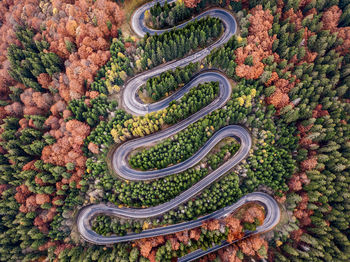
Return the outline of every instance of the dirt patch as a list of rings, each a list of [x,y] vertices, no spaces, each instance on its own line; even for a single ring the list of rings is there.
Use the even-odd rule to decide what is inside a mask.
[[[225,145],[230,144],[236,142],[234,143],[238,143],[239,142],[235,139],[231,137],[227,137],[223,139],[219,142],[219,143],[215,145],[212,149],[207,155],[206,157],[210,155],[211,154],[215,154],[221,151],[221,150]]]
[[[148,96],[147,92],[144,90],[142,93],[140,89],[139,88],[138,93],[138,97],[143,103],[147,104],[151,104],[155,102],[150,96]]]
[[[264,215],[266,213],[264,207],[261,205],[257,203],[250,203],[246,204],[241,207],[233,213],[234,216],[240,220],[242,220],[243,216],[247,210],[255,206],[256,207],[260,208],[264,211]]]
[[[134,11],[139,7],[148,2],[150,2],[150,0],[128,0],[124,2],[123,9],[125,13],[126,19],[127,20],[129,21]]]
[[[136,36],[132,29],[130,24],[130,20],[134,11],[139,7],[148,2],[151,2],[148,0],[129,0],[125,2],[122,7],[124,11],[125,15],[125,20],[123,24],[122,24],[120,28],[122,31],[124,36],[128,37],[129,36]]]

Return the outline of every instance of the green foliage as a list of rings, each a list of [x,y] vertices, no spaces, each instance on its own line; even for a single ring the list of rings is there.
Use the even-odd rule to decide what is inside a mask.
[[[340,1],[344,6],[342,8],[342,14],[340,18],[339,25],[345,27],[346,27],[350,25],[350,5],[349,1]]]
[[[87,147],[90,142],[91,142],[97,145],[104,145],[108,146],[112,145],[113,141],[113,138],[111,134],[111,130],[119,125],[121,125],[127,120],[131,118],[131,115],[128,114],[124,111],[119,109],[111,113],[112,117],[113,116],[111,120],[107,121],[100,121],[98,125],[96,127],[85,140],[85,146]],[[88,152],[86,147],[84,152]]]
[[[98,72],[94,82],[91,85],[91,90],[99,92],[103,94],[108,94],[112,92],[114,86],[120,86],[124,84],[124,82],[128,76],[134,76],[134,71],[132,67],[134,62],[134,58],[126,52],[125,44],[127,43],[132,44],[132,40],[126,39],[119,35],[119,38],[115,38],[112,43],[110,47],[111,58]]]
[[[167,71],[162,73],[158,76],[156,76],[147,80],[146,85],[140,88],[141,90],[145,89],[150,97],[155,101],[161,100],[165,96],[171,92],[175,91],[179,88],[183,86],[192,78],[194,74],[198,72],[199,68],[199,62],[195,63],[191,63],[183,68],[177,68],[172,71]]]
[[[146,34],[143,39],[139,43],[137,53],[141,55],[141,65],[144,70],[158,65],[164,62],[183,57],[190,52],[204,47],[209,43],[211,39],[217,39],[223,30],[222,21],[216,18],[207,17],[202,19],[190,22],[183,28],[166,32],[160,35],[152,35]]]
[[[253,66],[253,57],[254,56],[251,55],[247,56],[247,57],[244,62],[244,64],[251,66]]]
[[[226,74],[232,78],[235,77],[235,70],[236,66],[235,59],[236,57],[234,51],[243,44],[243,40],[239,43],[236,36],[233,36],[225,45],[212,52],[205,58],[207,66],[210,68],[217,68],[223,70]]]
[[[217,169],[219,165],[225,157],[227,157],[229,151],[230,155],[234,155],[234,153],[238,151],[239,147],[239,144],[235,142],[229,142],[223,146],[217,154],[213,154],[210,156],[208,158],[207,162],[211,169]]]
[[[120,88],[124,83],[127,78],[132,76],[137,72],[154,67],[164,62],[182,57],[192,51],[207,46],[212,40],[218,38],[223,29],[221,21],[215,18],[205,18],[191,22],[183,28],[170,31],[160,35],[152,35],[146,34],[142,40],[138,42],[136,53],[131,55],[126,48],[126,44],[133,46],[136,44],[130,39],[126,39],[121,36],[117,39],[114,39],[110,47],[111,59],[98,72],[94,82],[91,85],[90,89],[104,94],[108,94],[114,91],[118,92]],[[184,48],[179,48],[181,46]]]
[[[250,8],[260,5],[274,16],[270,36],[277,35],[272,47],[274,54],[264,58],[265,71],[259,80],[244,81],[236,76],[235,50],[247,44],[249,21],[246,10],[237,14],[241,23],[241,37],[234,36],[228,43],[214,51],[202,62],[206,67],[220,69],[237,82],[231,98],[227,104],[177,134],[170,140],[164,141],[131,159],[131,165],[143,169],[162,168],[190,157],[219,129],[229,124],[242,124],[250,130],[254,138],[253,151],[238,171],[228,174],[211,185],[199,195],[162,216],[160,220],[152,219],[152,225],[156,226],[190,220],[234,203],[238,198],[263,186],[279,194],[288,190],[286,182],[292,173],[305,173],[308,178],[302,189],[308,196],[307,208],[312,211],[309,225],[291,221],[286,232],[275,235],[285,243],[273,253],[277,261],[350,261],[349,228],[349,166],[350,152],[348,139],[350,134],[349,104],[344,100],[349,98],[350,57],[339,53],[343,40],[336,34],[324,29],[322,12],[337,4],[342,10],[339,26],[349,26],[349,0],[315,1],[300,6],[300,1],[283,1],[282,14],[293,8],[295,13],[300,9],[305,17],[300,21],[293,21],[277,12],[277,1],[257,0],[248,2]],[[131,133],[133,126],[123,124],[133,117],[116,108],[117,104],[109,101],[105,95],[118,91],[127,79],[137,73],[189,54],[212,43],[222,32],[222,22],[213,18],[206,18],[188,24],[185,28],[154,36],[147,35],[137,44],[130,38],[115,38],[110,46],[111,60],[99,70],[90,90],[103,94],[89,101],[85,97],[70,102],[69,106],[74,118],[89,124],[93,129],[84,146],[84,152],[88,158],[86,170],[78,190],[74,181],[57,187],[58,182],[71,177],[75,166],[68,163],[66,167],[55,166],[39,161],[43,147],[55,143],[55,138],[50,135],[45,124],[46,116],[23,116],[33,124],[20,130],[19,119],[9,116],[3,119],[0,145],[7,153],[0,155],[0,184],[6,186],[0,196],[0,261],[36,261],[47,254],[50,261],[55,259],[54,248],[39,252],[39,247],[53,239],[64,241],[71,233],[65,220],[77,206],[82,206],[87,196],[85,192],[97,189],[103,191],[100,201],[135,207],[155,206],[174,198],[222,164],[226,155],[233,155],[238,149],[237,143],[227,144],[214,153],[210,153],[203,161],[206,165],[151,182],[129,182],[120,180],[110,173],[106,159],[113,142],[112,130],[124,129]],[[43,91],[36,78],[42,73],[54,74],[61,71],[63,65],[58,56],[49,52],[49,45],[45,40],[33,41],[34,32],[20,27],[16,35],[22,46],[10,45],[8,55],[11,65],[10,75],[28,88]],[[78,246],[63,250],[57,258],[61,261],[145,261],[139,257],[139,251],[128,244],[117,244],[112,247]],[[148,132],[155,132],[164,123],[173,124],[187,117],[212,101],[217,94],[217,84],[207,83],[191,90],[181,101],[174,101],[163,118],[152,117],[158,124]],[[40,212],[56,204],[57,215],[50,224],[48,235],[43,233],[33,224],[38,212],[19,213],[20,204],[15,199],[16,187],[24,183],[33,194],[58,194],[61,198],[37,208]],[[151,11],[150,24],[158,28],[172,26],[200,11],[207,5],[225,5],[226,1],[208,0],[200,2],[195,9],[184,8],[183,4],[156,5]],[[198,70],[198,63],[150,79],[144,88],[155,101],[185,84]],[[183,245],[175,252],[168,241],[157,250],[156,257],[159,261],[166,261],[198,248],[206,248],[226,238],[226,233],[202,232],[203,236],[189,247]],[[296,84],[288,93],[291,103],[278,111],[264,104],[263,98],[272,95],[278,86],[261,87],[270,77],[273,71],[280,77]],[[100,216],[93,223],[93,228],[102,235],[116,234],[121,235],[131,232],[141,232],[141,222],[122,221]],[[305,197],[299,192],[288,192],[285,206],[294,211]],[[1,101],[1,107],[15,101],[20,102],[21,88],[10,87],[9,100]],[[300,164],[312,156],[317,159],[316,167],[306,171]],[[303,234],[298,242],[293,242],[289,233],[296,229],[303,225]],[[100,154],[93,154],[88,148],[90,141],[98,146]],[[77,47],[67,40],[65,44],[68,52],[75,52]],[[35,170],[23,170],[24,166],[34,159]],[[241,2],[230,2],[236,12],[242,9]],[[298,146],[299,136],[305,128],[307,134]],[[243,63],[251,66],[253,56],[249,55]],[[311,9],[319,12],[311,16],[306,16]],[[258,254],[266,256],[266,250],[261,249]],[[35,182],[39,179],[43,181],[43,186]],[[244,225],[253,231],[254,225]]]
[[[76,52],[77,49],[74,43],[68,40],[66,40],[65,43],[67,49],[69,53],[73,53]]]
[[[94,127],[100,122],[101,118],[107,117],[109,112],[111,112],[115,110],[117,106],[117,101],[109,101],[105,95],[101,95],[96,98],[90,100],[87,105],[86,98],[85,96],[80,99],[70,100],[68,107],[73,114],[74,118],[80,121],[85,122],[92,127]]]
[[[206,0],[204,1],[199,1],[196,6],[197,7],[192,8],[186,7],[183,1],[178,1],[171,3],[165,2],[162,6],[160,3],[156,3],[150,10],[148,14],[145,15],[146,20],[146,24],[155,29],[162,29],[172,27],[176,25],[180,24],[189,19],[193,16],[203,11],[208,5],[214,6],[225,7],[229,2],[214,0]],[[240,4],[236,7],[241,6]]]
[[[75,164],[73,163],[67,163],[66,166],[67,170],[71,171],[74,170],[75,166]]]
[[[202,147],[212,134],[211,132],[208,134],[208,126],[200,122],[187,129],[185,133],[181,132],[152,149],[146,149],[140,153],[137,154],[130,159],[131,166],[145,170],[157,168],[158,169],[165,168],[171,164],[175,164],[186,160]],[[165,123],[173,124],[187,117],[208,104],[214,99],[218,92],[219,86],[218,82],[202,84],[195,88],[191,89],[180,101],[169,106],[168,112],[165,119]]]
[[[56,183],[62,180],[66,170],[64,167],[56,167],[50,164],[45,164],[40,160],[36,160],[35,165],[36,170],[23,170],[23,166],[34,159],[34,160],[41,156],[41,150],[47,143],[48,136],[42,136],[46,129],[42,129],[42,124],[45,120],[39,116],[26,116],[38,122],[37,128],[27,128],[17,131],[19,127],[18,123],[19,119],[10,117],[5,118],[2,127],[4,130],[1,137],[3,141],[0,144],[8,153],[0,156],[0,163],[1,175],[0,184],[7,184],[7,189],[0,195],[0,209],[2,214],[0,218],[1,236],[2,241],[1,245],[0,260],[26,260],[30,258],[35,259],[45,254],[37,249],[49,240],[48,235],[41,233],[34,224],[34,220],[36,216],[36,212],[23,213],[18,210],[20,205],[15,199],[16,190],[15,187],[24,184],[28,187],[29,191],[38,194],[51,194],[55,192],[56,188]],[[50,236],[57,238],[58,233],[63,235],[59,224],[56,228],[53,222],[51,226]],[[26,255],[20,250],[30,247],[32,251]],[[46,184],[43,186],[38,185],[35,181],[36,178],[40,179]],[[50,209],[52,204],[46,203],[41,206],[42,209]],[[67,197],[64,205],[69,205],[70,201]],[[69,190],[64,193],[69,194]],[[56,211],[60,212],[59,207]],[[61,205],[64,203],[57,203]]]
[[[16,32],[16,37],[20,40],[22,47],[12,44],[8,47],[8,58],[11,63],[11,69],[9,73],[15,80],[23,84],[27,87],[32,88],[38,91],[43,89],[37,81],[38,74],[47,73],[51,76],[56,72],[60,72],[63,65],[59,57],[54,53],[46,51],[49,47],[49,43],[43,40],[41,41],[34,41],[33,38],[35,33],[29,29],[23,28],[19,28]]]
[[[184,2],[178,3],[180,2],[175,2],[168,4],[166,1],[164,5],[160,5],[160,3],[155,4],[150,10],[149,16],[146,20],[147,24],[156,29],[161,29],[174,26],[185,20],[190,18],[194,11],[185,6]]]
[[[231,6],[233,11],[236,12],[238,12],[242,10],[242,2],[240,1],[230,1],[230,6]]]
[[[89,158],[87,162],[87,167],[89,175],[84,178],[94,180],[99,178],[98,188],[105,190],[105,199],[118,205],[120,204],[130,206],[154,206],[158,204],[166,202],[188,188],[208,174],[208,170],[202,168],[198,170],[192,169],[180,174],[174,175],[148,183],[140,182],[128,182],[120,181],[110,173],[104,158],[109,150],[105,150],[99,159]],[[193,124],[173,137],[185,145],[181,140],[192,139],[197,139],[196,150],[202,146],[208,138],[220,128],[230,123],[237,123],[244,120],[245,115],[250,116],[253,112],[250,111],[253,102],[247,103],[247,106],[240,106],[239,97],[243,96],[249,96],[255,90],[254,86],[246,87],[243,81],[237,88],[227,106],[212,113],[196,123]],[[245,190],[250,193],[257,185],[265,183],[277,190],[279,189],[286,190],[285,178],[290,176],[291,171],[294,167],[289,155],[283,148],[292,148],[296,141],[290,140],[290,134],[293,130],[284,129],[283,139],[277,140],[276,144],[282,148],[273,147],[270,150],[269,144],[272,140],[273,136],[270,135],[266,145],[260,149],[260,156],[251,160],[258,161],[267,153],[269,157],[265,165],[259,169],[254,169],[254,172],[260,172],[257,179],[253,177],[253,186],[248,183],[249,187]],[[187,212],[178,216],[172,213],[165,216],[167,223],[174,223],[174,221],[180,221],[193,218],[198,215],[203,215],[207,212],[213,211],[235,201],[243,194],[241,189],[239,189],[239,180],[237,174],[232,174],[229,179],[232,183],[227,181],[218,183],[215,187],[217,194],[212,194],[213,190],[207,189],[203,202],[197,201],[193,207],[196,213]],[[90,136],[94,138],[87,141],[93,141],[98,145],[104,144],[107,148],[112,143],[112,139],[110,135],[103,135],[101,140],[96,140],[101,137],[96,134],[109,134],[112,125],[102,122],[98,127],[98,133]],[[272,128],[272,133],[277,131],[269,119],[274,112],[271,106],[267,112],[262,110],[262,105],[258,103],[261,108],[254,125],[263,127],[264,126]],[[226,155],[226,148],[214,155],[208,157],[208,163],[211,169],[217,168],[222,162],[224,158],[220,156]],[[229,150],[233,154],[237,150],[237,146],[233,145]],[[270,165],[276,167],[270,172],[265,172]],[[120,122],[113,125],[123,125],[125,118],[121,118]],[[184,148],[182,154],[189,152],[193,149]],[[203,204],[210,199],[211,205]],[[168,150],[172,150],[172,144],[170,142]],[[148,161],[154,161],[153,155]],[[232,185],[231,189],[227,189],[227,185]],[[221,195],[223,191],[225,195],[224,199]],[[258,100],[258,95],[252,101]],[[157,146],[164,146],[164,143]],[[193,153],[188,153],[189,157]]]
[[[165,119],[165,123],[170,124],[174,124],[179,121],[184,119],[203,108],[209,104],[218,96],[219,90],[219,82],[209,82],[211,83],[206,83],[198,85],[197,87],[193,88],[187,93],[182,97],[180,101],[172,101],[169,106]]]
[[[300,81],[289,93],[291,100],[298,101],[293,108],[284,107],[281,111],[282,116],[280,120],[290,126],[297,125],[306,130],[306,138],[310,140],[309,144],[297,149],[295,156],[296,161],[300,164],[310,158],[310,152],[314,149],[317,162],[316,167],[306,172],[310,182],[302,188],[308,193],[308,209],[312,210],[311,225],[303,228],[307,233],[301,237],[301,242],[307,244],[311,247],[309,252],[303,252],[296,248],[299,243],[288,242],[284,244],[281,249],[282,254],[276,253],[278,257],[298,256],[309,261],[316,261],[322,259],[326,261],[346,261],[350,259],[349,239],[346,235],[349,224],[349,210],[348,206],[349,198],[344,192],[348,186],[348,173],[347,168],[350,164],[348,158],[348,146],[343,143],[345,137],[349,137],[349,114],[344,112],[349,108],[347,104],[343,103],[342,98],[348,98],[347,86],[349,73],[348,67],[349,55],[342,56],[334,50],[341,45],[341,40],[329,31],[322,30],[322,12],[311,19],[304,19],[302,24],[314,33],[305,44],[296,45],[302,41],[301,30],[295,33],[295,25],[287,21],[283,22],[275,20],[276,24],[281,24],[280,29],[277,33],[278,39],[278,46],[275,50],[280,56],[286,59],[291,59],[293,52],[297,51],[297,59],[303,59],[305,54],[303,50],[305,45],[317,55],[313,62],[298,64],[298,62],[290,69],[292,74],[295,74]],[[318,10],[325,10],[334,4],[338,4],[338,1],[318,1],[311,3],[304,8],[304,12],[314,7]],[[291,208],[296,207],[295,197],[288,195],[286,200]],[[346,10],[347,3],[339,0],[339,5]],[[346,11],[343,20],[347,16]]]

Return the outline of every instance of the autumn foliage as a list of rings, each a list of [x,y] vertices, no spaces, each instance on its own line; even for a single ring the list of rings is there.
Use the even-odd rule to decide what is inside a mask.
[[[98,69],[108,61],[110,57],[109,48],[109,39],[117,36],[117,30],[124,18],[123,12],[115,2],[103,0],[92,1],[84,0],[80,0],[72,4],[59,1],[52,1],[52,6],[47,10],[52,10],[52,16],[45,23],[47,30],[44,31],[44,35],[50,44],[50,51],[54,52],[66,60],[65,64],[66,68],[65,73],[61,73],[59,87],[61,97],[66,101],[79,98],[85,93],[87,87],[93,82],[93,78]]]
[[[115,2],[103,0],[92,1],[88,0],[74,1],[5,0],[0,2],[0,99],[7,102],[4,106],[0,106],[1,123],[6,116],[19,117],[19,132],[29,128],[38,128],[33,120],[23,115],[40,116],[47,117],[46,122],[39,128],[56,139],[55,143],[46,146],[42,151],[41,158],[44,162],[59,166],[65,166],[69,163],[74,169],[69,171],[71,176],[55,183],[57,190],[51,194],[39,194],[32,192],[25,183],[16,187],[15,200],[20,204],[19,211],[23,213],[35,212],[36,216],[33,223],[41,232],[47,234],[56,212],[56,207],[63,204],[64,196],[55,195],[65,185],[80,187],[79,182],[85,170],[85,157],[82,150],[84,140],[90,132],[90,126],[76,120],[64,121],[73,114],[67,109],[67,102],[85,95],[89,98],[94,98],[100,94],[96,92],[86,92],[96,73],[110,58],[109,48],[111,38],[118,36],[117,30],[124,18],[123,12]],[[7,56],[7,49],[11,44],[22,46],[15,33],[19,26],[26,27],[37,33],[32,40],[43,40],[48,41],[50,48],[43,53],[51,51],[59,55],[64,62],[64,68],[62,72],[51,75],[44,73],[39,74],[36,79],[43,90],[39,92],[16,81],[9,76],[10,63]],[[57,246],[55,253],[57,255],[63,250],[72,246],[56,241],[52,241],[38,247],[41,252],[52,246]],[[11,86],[20,91],[18,101],[11,102],[9,95]],[[36,159],[24,165],[22,170],[40,172],[34,166]],[[32,182],[41,187],[48,186],[37,174]],[[0,185],[0,193],[7,189],[8,185]],[[7,154],[4,149],[0,147],[1,154]],[[13,160],[10,164],[15,164]]]
[[[186,7],[191,8],[195,8],[197,5],[201,0],[184,0],[184,3]]]
[[[242,223],[254,223],[257,218],[260,226],[263,223],[265,218],[263,208],[257,205],[251,205],[246,208],[241,215],[242,216],[241,220],[236,217],[236,214],[232,214],[224,218],[220,219],[209,220],[203,223],[201,227],[176,233],[169,235],[143,239],[135,241],[135,245],[139,248],[141,256],[148,258],[151,262],[155,262],[155,256],[157,249],[168,241],[171,243],[172,250],[177,251],[180,247],[180,243],[187,245],[191,239],[193,241],[198,241],[203,231],[218,231],[223,232],[225,228],[229,229],[227,241],[232,242],[236,241],[244,236],[244,232]],[[235,261],[237,262],[242,261],[235,255],[240,248],[244,254],[253,256],[257,255],[257,251],[263,246],[268,250],[267,242],[258,236],[254,236],[238,242],[238,244],[218,252],[219,256],[225,261]],[[203,261],[208,261],[205,257]],[[214,259],[216,254],[212,255]]]
[[[11,43],[19,44],[19,42],[16,38],[15,32],[16,26],[20,26],[27,25],[34,28],[39,29],[40,27],[40,19],[37,18],[40,12],[39,4],[39,0],[30,0],[26,1],[18,0],[5,0],[0,2],[0,71],[0,98],[3,100],[8,99],[9,87],[17,83],[12,79],[8,73],[8,71],[10,68],[10,63],[7,57],[7,49]]]
[[[273,18],[269,10],[263,10],[261,5],[259,5],[254,8],[251,11],[252,16],[249,19],[250,24],[249,29],[249,34],[247,38],[247,45],[239,48],[235,51],[237,64],[236,71],[237,76],[248,79],[255,79],[259,78],[264,71],[264,64],[260,61],[264,58],[272,54],[272,46],[273,42],[276,38],[276,36],[270,37],[268,31],[272,28]],[[246,60],[248,56],[252,56],[253,60],[252,66],[245,64],[245,60]]]
[[[124,13],[113,0],[1,0],[0,8],[0,98],[3,102],[0,107],[0,125],[7,116],[17,117],[19,127],[14,137],[29,128],[54,137],[48,143],[44,137],[45,146],[40,154],[33,154],[33,160],[23,160],[24,164],[19,167],[14,159],[9,160],[9,168],[15,167],[22,172],[34,171],[33,177],[25,182],[0,184],[0,195],[9,189],[13,190],[16,210],[19,206],[20,215],[31,217],[33,212],[35,216],[31,223],[47,236],[52,227],[55,215],[59,213],[65,197],[63,190],[69,186],[71,191],[81,187],[79,183],[84,175],[86,158],[83,153],[84,140],[90,133],[90,126],[77,120],[71,120],[72,112],[67,109],[67,102],[86,96],[83,106],[91,107],[92,100],[100,95],[98,91],[88,91],[98,70],[111,58],[109,49],[112,38],[118,36],[118,28],[124,20]],[[338,27],[343,11],[337,6],[327,7],[323,13],[319,9],[306,7],[311,3],[320,1],[301,0],[298,7],[285,10],[286,1],[279,0],[276,9],[263,8],[260,4],[250,10],[248,34],[246,43],[235,50],[235,72],[238,77],[262,82],[266,88],[275,87],[266,99],[266,103],[275,106],[278,116],[286,106],[294,108],[298,105],[288,97],[289,92],[301,82],[293,72],[293,67],[316,63],[316,67],[310,75],[317,73],[318,53],[310,51],[315,49],[308,45],[308,40],[318,35],[317,30],[303,26],[306,20],[321,17],[320,30],[328,30],[344,42],[334,50],[343,56],[350,51],[350,27]],[[264,223],[264,211],[253,205],[238,218],[234,214],[225,218],[205,222],[201,227],[176,233],[171,235],[138,240],[134,244],[143,256],[155,262],[157,249],[169,241],[174,252],[194,241],[201,241],[201,235],[209,231],[223,232],[228,229],[227,241],[233,243],[230,247],[220,250],[217,254],[222,261],[241,261],[237,254],[242,254],[257,258],[263,258],[261,250],[268,250],[267,242],[260,236],[255,236],[239,241],[244,235],[244,223]],[[14,32],[21,26],[30,28],[35,34],[32,40],[48,40],[49,46],[43,53],[53,52],[61,58],[63,62],[62,71],[54,74],[40,73],[34,78],[44,90],[29,88],[11,78],[9,74],[10,64],[7,50],[11,43],[22,47]],[[305,125],[298,123],[299,149],[307,151],[299,162],[299,168],[290,178],[288,182],[289,192],[301,198],[292,212],[298,220],[300,229],[290,232],[290,238],[297,242],[312,224],[311,216],[317,212],[310,209],[311,196],[302,189],[311,182],[308,176],[315,169],[321,170],[324,166],[316,149],[323,145],[321,140],[313,141],[312,123]],[[275,10],[275,20],[286,21],[294,25],[296,32],[303,28],[302,42],[297,47],[306,53],[301,58],[297,55],[285,55],[272,52],[277,36],[272,34]],[[40,171],[34,165],[38,161],[55,166],[68,166],[66,176],[50,182],[40,177]],[[67,239],[63,242],[50,240],[39,246],[38,251],[44,251],[51,247],[56,247],[54,254],[58,256],[62,251],[72,248]],[[333,113],[333,107],[328,113],[327,107],[316,102],[310,111],[312,118],[318,119]],[[87,148],[96,155],[102,151],[100,145],[90,142]],[[187,8],[196,8],[201,0],[183,0]],[[43,117],[47,119],[39,128],[31,117]],[[135,45],[128,42],[124,44],[130,54],[136,51]],[[265,62],[267,58],[278,64],[286,64],[274,68]],[[4,155],[9,154],[2,143],[0,153]],[[249,8],[249,1],[242,0],[242,7]],[[215,259],[215,253],[200,261]],[[11,98],[15,93],[9,89],[19,91],[15,100]],[[32,247],[25,248],[20,247],[26,252],[31,251]],[[339,122],[346,125],[347,121],[343,119]],[[285,194],[280,199],[282,203],[286,198]],[[0,126],[0,134],[5,130]],[[305,6],[307,11],[301,12]],[[47,191],[42,190],[46,186]],[[50,193],[53,187],[55,191]]]
[[[312,133],[311,130],[314,124],[304,125],[299,122],[298,128],[300,140],[299,141],[300,146],[307,150],[308,150],[307,158],[300,162],[300,166],[301,172],[299,173],[293,174],[288,183],[289,190],[293,192],[297,192],[301,198],[301,200],[298,204],[293,213],[295,217],[299,220],[300,226],[301,229],[296,230],[291,233],[293,240],[297,242],[300,241],[300,238],[304,231],[302,228],[305,227],[310,226],[311,222],[310,216],[315,212],[312,210],[308,209],[309,197],[307,193],[303,190],[303,186],[310,184],[310,179],[308,178],[306,172],[312,170],[317,169],[317,163],[318,165],[317,157],[315,157],[316,152],[313,150],[311,150],[312,146],[318,146],[317,142],[315,142],[309,137]],[[323,110],[321,105],[317,105],[315,109],[313,110],[312,115],[313,118],[317,118],[322,117],[329,114],[327,110]]]
[[[258,252],[263,245],[265,248],[265,250],[268,250],[268,245],[267,241],[258,236],[252,236],[252,237],[245,239],[237,243],[238,246],[243,253],[248,256],[257,256],[258,258],[262,258],[259,254]]]
[[[98,69],[108,61],[110,57],[109,50],[109,40],[113,37],[117,37],[117,30],[124,18],[123,12],[115,2],[103,0],[92,1],[88,0],[75,1],[73,5],[70,1],[55,1],[49,2],[34,0],[27,1],[2,1],[0,4],[1,15],[0,20],[3,24],[0,29],[0,35],[2,40],[0,46],[0,96],[7,99],[8,87],[15,83],[8,74],[10,64],[7,58],[7,49],[10,43],[18,43],[15,34],[15,28],[19,25],[26,25],[38,32],[42,26],[47,29],[43,31],[43,35],[38,34],[35,39],[40,41],[44,37],[50,44],[50,50],[66,60],[65,65],[65,72],[62,72],[58,79],[51,80],[47,75],[39,75],[38,81],[44,88],[48,88],[49,84],[59,89],[61,97],[66,101],[73,99],[79,98],[85,93],[86,89],[91,83]]]
[[[323,27],[325,30],[329,30],[334,33],[337,33],[339,38],[343,39],[343,44],[338,46],[336,50],[342,54],[343,55],[344,55],[349,52],[350,48],[350,27],[338,27],[340,16],[341,18],[342,12],[338,6],[334,5],[324,12],[322,19]]]
[[[42,156],[42,160],[58,165],[63,166],[68,163],[74,163],[78,167],[84,167],[86,159],[83,155],[81,148],[83,144],[85,137],[89,134],[90,130],[89,126],[77,120],[70,120],[70,121],[61,123],[60,127],[56,130],[53,129],[49,132],[57,139],[57,143],[47,146],[43,149]]]
[[[248,30],[247,45],[239,48],[235,51],[237,67],[236,68],[236,74],[240,77],[248,79],[257,79],[263,75],[265,66],[262,60],[268,57],[273,57],[274,62],[279,63],[283,61],[277,53],[272,52],[272,46],[277,37],[276,35],[269,36],[269,32],[272,28],[273,22],[273,16],[269,9],[263,10],[261,4],[250,10],[251,15],[249,18],[250,25]],[[295,81],[291,81],[288,79],[280,79],[276,72],[271,72],[270,77],[266,80],[264,82],[266,86],[275,85],[275,90],[273,94],[267,98],[267,103],[274,105],[278,110],[290,104],[288,93],[295,85],[299,80]],[[282,14],[283,2],[277,7],[277,12],[281,13],[284,19],[290,19],[290,22],[294,23],[296,30],[302,29],[302,21],[304,17],[300,9],[296,12],[292,8]],[[298,61],[295,54],[289,63],[301,64],[304,62],[312,63],[318,55],[309,51],[305,44],[305,55],[302,60]],[[310,32],[308,28],[304,28],[304,41],[306,42],[309,37],[315,33]],[[252,64],[247,64],[246,60],[249,56],[252,57]],[[312,16],[314,10],[310,10],[306,15]],[[308,1],[304,1],[299,4],[304,5]],[[291,68],[286,67],[283,71],[284,72]],[[290,78],[294,78],[293,74]]]
[[[271,96],[267,98],[267,103],[274,105],[277,109],[280,109],[288,105],[289,103],[289,98],[288,94],[283,92],[279,89],[276,89],[276,90]]]

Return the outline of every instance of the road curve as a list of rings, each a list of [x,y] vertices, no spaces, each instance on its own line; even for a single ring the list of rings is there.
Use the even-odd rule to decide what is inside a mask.
[[[98,245],[104,245],[135,240],[145,238],[170,234],[195,228],[201,226],[203,222],[212,219],[217,219],[222,218],[230,214],[243,205],[249,203],[253,202],[261,204],[265,209],[266,213],[265,217],[264,224],[260,226],[254,231],[247,233],[250,235],[265,232],[271,229],[277,225],[280,219],[280,214],[277,202],[270,195],[260,192],[256,192],[246,195],[230,206],[221,209],[208,215],[199,218],[199,219],[191,221],[153,229],[145,230],[140,233],[134,234],[130,234],[123,236],[110,236],[108,237],[102,236],[93,231],[90,224],[92,218],[98,215],[106,215],[131,218],[146,218],[154,215],[152,211],[150,216],[148,210],[153,208],[140,209],[132,208],[117,208],[109,206],[105,204],[100,204],[88,206],[79,213],[78,220],[83,222],[78,223],[78,229],[82,237],[89,242]]]
[[[172,129],[173,132],[162,132],[161,134],[157,133],[140,139],[131,140],[130,143],[125,143],[116,149],[112,157],[113,159],[113,167],[115,172],[124,179],[137,181],[142,180],[150,180],[159,178],[182,172],[192,167],[207,155],[213,147],[223,139],[227,137],[232,137],[240,142],[240,147],[236,154],[217,169],[209,174],[207,177],[219,178],[221,174],[227,172],[248,156],[252,143],[249,132],[243,127],[235,125],[230,125],[221,129],[214,134],[198,152],[196,152],[193,156],[182,162],[169,167],[157,170],[143,171],[132,169],[128,164],[127,158],[129,154],[134,148],[148,146],[154,142],[170,136],[178,132],[178,129]]]
[[[119,208],[113,205],[100,204],[87,206],[80,210],[77,220],[77,226],[82,238],[91,243],[101,245],[130,241],[143,238],[169,234],[198,227],[206,220],[224,217],[243,205],[250,202],[257,202],[264,206],[266,213],[265,223],[252,232],[247,232],[246,237],[250,235],[268,231],[277,225],[280,219],[280,212],[277,202],[267,194],[260,192],[254,192],[243,197],[234,204],[193,221],[147,230],[137,234],[128,234],[124,236],[114,236],[104,237],[93,231],[90,223],[92,219],[98,215],[106,215],[136,219],[154,217],[162,214],[176,207],[192,198],[243,160],[249,153],[252,143],[251,136],[245,128],[235,125],[227,126],[217,131],[197,153],[184,162],[160,170],[144,171],[133,170],[129,167],[127,159],[128,154],[137,147],[146,146],[176,134],[212,111],[223,106],[231,96],[231,87],[228,79],[218,71],[203,71],[182,89],[166,99],[153,104],[143,104],[136,99],[137,90],[151,77],[158,75],[163,72],[203,59],[212,50],[227,42],[236,32],[236,23],[234,18],[229,12],[222,9],[211,9],[193,19],[209,16],[217,17],[223,21],[225,30],[219,40],[209,47],[202,50],[183,59],[160,66],[132,78],[125,86],[122,99],[123,103],[127,110],[136,115],[142,115],[165,108],[173,100],[180,99],[188,90],[202,82],[218,81],[220,88],[219,95],[212,103],[181,122],[167,129],[145,137],[128,141],[117,148],[113,155],[112,164],[116,173],[123,178],[129,180],[148,180],[163,177],[183,171],[195,165],[206,155],[217,142],[226,137],[233,137],[240,141],[240,150],[226,162],[190,188],[171,200],[158,206],[141,209],[131,208]],[[166,30],[154,30],[147,28],[144,24],[144,12],[156,3],[150,2],[139,8],[132,17],[132,25],[134,30],[138,35],[142,36],[147,32],[151,34],[160,33]],[[183,257],[178,261],[191,261],[229,244],[225,242],[206,251],[198,250]],[[161,0],[161,4],[167,0]],[[177,27],[183,27],[185,23]]]

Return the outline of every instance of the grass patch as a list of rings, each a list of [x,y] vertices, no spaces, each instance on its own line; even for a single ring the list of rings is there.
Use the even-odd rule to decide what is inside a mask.
[[[136,9],[147,2],[151,2],[148,0],[127,0],[129,1],[125,1],[124,4],[123,9],[125,13],[126,20],[129,21],[135,9]]]

